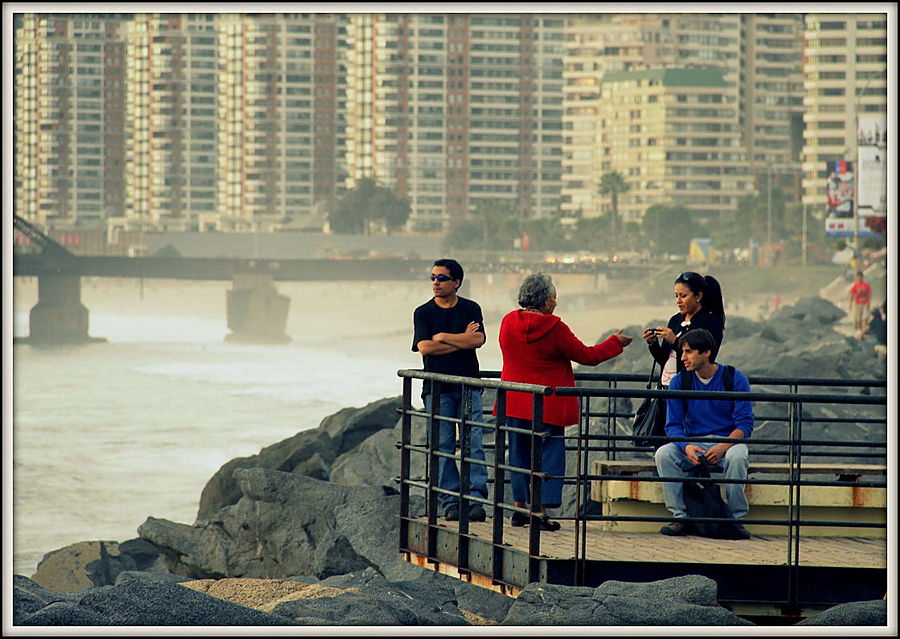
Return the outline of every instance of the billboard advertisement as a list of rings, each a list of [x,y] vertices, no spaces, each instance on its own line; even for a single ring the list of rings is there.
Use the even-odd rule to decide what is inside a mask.
[[[887,149],[886,116],[859,116],[858,121],[857,157],[858,170],[857,215],[864,224],[867,231],[880,237],[886,227],[887,201]]]
[[[859,116],[858,121],[856,162],[838,161],[828,164],[825,231],[828,237],[853,237],[854,218],[857,224],[857,236],[861,238],[874,238],[883,237],[886,228],[887,192],[887,141],[885,116]]]

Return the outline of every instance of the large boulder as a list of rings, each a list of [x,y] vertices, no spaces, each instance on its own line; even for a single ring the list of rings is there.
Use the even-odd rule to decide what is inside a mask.
[[[15,582],[14,624],[24,626],[260,626],[291,625],[291,620],[212,597],[175,583],[163,583],[135,575],[114,586],[87,589],[76,594],[67,596],[49,595],[47,591],[26,577],[17,576]],[[46,605],[38,606],[41,601],[47,601]]]
[[[690,575],[648,583],[635,583],[608,581],[596,588],[582,587],[571,587],[532,583],[522,590],[501,625],[573,625],[596,626],[700,626],[717,625],[753,626],[754,625],[718,605],[716,583],[706,577]]]
[[[34,582],[52,590],[72,592],[89,588],[113,584],[120,573],[130,571],[166,572],[166,568],[158,548],[145,540],[135,539],[120,543],[111,541],[87,541],[79,542],[51,552],[44,556],[32,578]]]
[[[504,619],[514,601],[511,597],[475,585],[441,573],[425,570],[417,578],[394,585],[408,593],[411,597],[418,598],[420,593],[434,592],[437,587],[439,592],[443,592],[442,588],[450,588],[455,592],[456,606],[471,623],[479,625],[497,624]],[[373,584],[384,586],[388,581],[371,567],[363,571],[329,577],[317,583],[318,586],[365,591]]]
[[[235,504],[241,497],[241,492],[234,477],[234,470],[241,468],[262,468],[300,474],[323,480],[329,480],[333,461],[381,429],[391,429],[397,421],[397,411],[400,406],[400,397],[381,399],[362,408],[347,408],[325,418],[318,428],[302,431],[291,437],[264,448],[257,455],[236,458],[223,465],[208,482],[201,493],[196,523],[205,523],[223,507]]]
[[[373,567],[388,578],[399,579],[417,575],[421,569],[405,562],[397,551],[399,498],[380,487],[347,487],[295,474],[260,468],[236,469],[234,476],[243,495],[237,504],[223,508],[207,522],[190,526],[149,517],[138,529],[140,537],[159,547],[165,555],[171,572],[193,578],[252,577],[277,578],[299,575],[313,575],[320,578]],[[421,500],[412,500],[411,511],[415,514],[423,511]]]
[[[459,610],[455,590],[451,584],[428,579],[417,579],[410,581],[389,581],[381,577],[367,578],[363,588],[354,588],[332,598],[303,599],[288,601],[275,605],[274,612],[289,618],[294,623],[305,625],[356,625],[375,626],[398,625],[469,625],[463,613]]]
[[[883,627],[887,625],[887,601],[883,599],[848,603],[838,605],[798,622],[795,626],[862,626]]]

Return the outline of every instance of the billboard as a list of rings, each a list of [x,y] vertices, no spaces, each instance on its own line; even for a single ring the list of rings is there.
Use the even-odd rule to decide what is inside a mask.
[[[886,227],[887,197],[887,149],[886,116],[858,116],[856,164],[841,160],[828,164],[829,176],[827,180],[825,234],[830,237],[853,237],[854,218],[857,224],[857,236],[861,238],[883,238]]]
[[[857,202],[859,217],[876,216],[886,216],[887,206],[887,153],[886,118],[882,116],[861,116],[858,120],[858,137],[857,141],[858,187]]]

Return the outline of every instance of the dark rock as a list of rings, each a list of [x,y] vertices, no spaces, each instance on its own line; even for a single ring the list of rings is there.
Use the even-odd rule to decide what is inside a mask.
[[[543,584],[530,584],[521,592],[501,625],[597,625],[620,626],[653,625],[680,626],[731,625],[754,625],[721,607],[717,601],[717,587],[714,581],[702,576],[691,575],[643,584],[609,581],[597,588],[554,586]]]
[[[45,588],[36,582],[22,575],[13,575],[12,601],[13,605],[13,623],[18,626],[26,616],[33,614],[54,603],[73,604],[79,599],[79,593],[61,592]]]
[[[166,572],[123,571],[117,575],[114,585],[120,585],[129,580],[138,579],[144,580],[153,583],[182,583],[190,580],[190,578]]]
[[[321,578],[374,566],[388,578],[395,579],[418,575],[421,569],[405,562],[397,551],[399,496],[385,494],[381,487],[346,487],[290,473],[254,468],[235,470],[235,476],[243,495],[237,504],[221,509],[209,523],[191,526],[150,518],[138,528],[140,536],[161,548],[170,562],[170,572],[195,578],[248,577],[283,578],[289,575],[314,575]],[[422,500],[413,500],[412,512],[422,512]]]
[[[110,625],[210,626],[285,625],[283,618],[212,597],[177,584],[152,582],[138,579],[131,579],[120,585],[89,590],[81,600],[78,605],[102,614]]]
[[[778,332],[774,327],[770,325],[766,325],[759,333],[759,337],[763,339],[768,340],[780,344],[785,342],[785,340]]]
[[[380,585],[385,585],[388,581],[384,576],[373,567],[369,567],[363,570],[346,573],[325,578],[320,581],[316,581],[317,585],[326,586],[341,589],[347,589],[354,588],[363,589],[373,582]]]
[[[261,626],[286,625],[290,622],[284,618],[221,600],[173,583],[163,583],[152,577],[135,577],[124,579],[119,585],[88,589],[79,593],[63,594],[48,591],[19,575],[15,585],[18,595],[14,602],[14,624],[26,626],[71,626],[94,625],[123,626]],[[45,605],[36,605],[43,600]]]
[[[96,626],[113,625],[112,621],[102,614],[81,606],[77,603],[65,602],[54,602],[42,608],[31,614],[20,616],[15,620],[16,625],[27,626]]]
[[[308,625],[368,625],[376,626],[399,625],[469,625],[457,606],[455,592],[450,585],[441,585],[429,580],[417,580],[410,582],[389,582],[372,578],[366,584],[363,593],[349,592],[329,598],[296,600],[280,603],[274,609],[275,613],[286,617],[299,624]]]
[[[763,323],[743,317],[737,316],[728,316],[726,320],[725,335],[725,340],[740,339],[759,334],[764,327]]]
[[[146,571],[165,572],[165,566],[158,548],[142,539],[134,539],[121,543],[106,541],[91,541],[79,542],[48,553],[40,562],[32,579],[45,587],[61,591],[78,591],[86,588],[111,585],[122,571]]]
[[[465,582],[457,580],[451,577],[434,573],[439,577],[456,582],[455,589],[459,610],[473,613],[487,620],[499,623],[505,618],[515,599],[511,597]]]
[[[870,601],[853,602],[838,605],[798,622],[795,626],[887,626],[887,600],[872,600]]]
[[[234,476],[234,470],[241,468],[263,468],[307,475],[322,480],[329,479],[332,464],[337,457],[359,445],[363,441],[380,430],[392,428],[397,421],[397,410],[400,405],[400,398],[386,398],[369,404],[362,408],[347,408],[325,418],[318,428],[299,432],[292,437],[262,449],[257,455],[233,459],[221,467],[204,488],[201,494],[196,524],[204,524],[223,507],[235,504],[242,496]]]

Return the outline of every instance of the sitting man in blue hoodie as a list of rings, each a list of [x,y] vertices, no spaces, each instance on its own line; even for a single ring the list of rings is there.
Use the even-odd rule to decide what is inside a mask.
[[[751,436],[754,423],[751,401],[668,398],[667,405],[666,435],[670,437],[723,437],[734,441],[720,443],[672,441],[656,450],[655,459],[659,477],[684,477],[685,471],[701,463],[697,455],[704,455],[709,465],[722,468],[725,478],[746,480],[749,463],[748,446],[739,442]],[[712,359],[716,346],[714,338],[707,330],[698,328],[687,332],[678,339],[685,370],[672,379],[669,389],[690,389],[696,391],[750,391],[749,382],[741,372],[733,368],[733,389],[727,389],[724,379],[727,367],[715,363]],[[671,511],[676,521],[660,528],[663,535],[676,536],[688,534],[693,528],[687,523],[677,520],[688,516],[684,499],[683,482],[662,482],[665,506]],[[726,483],[726,505],[733,518],[737,521],[748,512],[749,508],[742,483]],[[690,374],[692,383],[684,386],[681,377]],[[737,522],[740,530],[749,538],[749,533]]]

